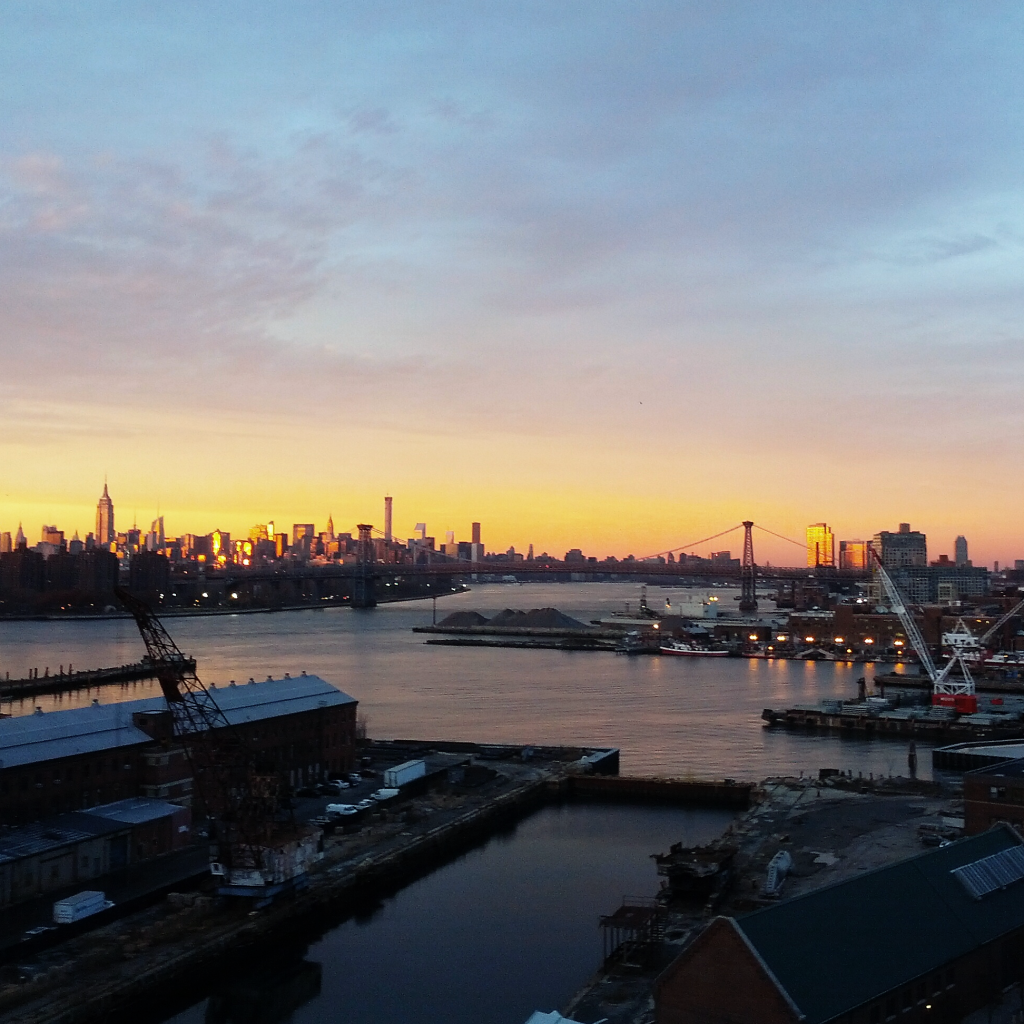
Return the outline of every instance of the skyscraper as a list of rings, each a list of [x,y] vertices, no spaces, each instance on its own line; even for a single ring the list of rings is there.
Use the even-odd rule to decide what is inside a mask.
[[[955,562],[958,567],[965,567],[969,565],[968,552],[968,543],[965,537],[961,535],[955,539]]]
[[[392,496],[385,496],[384,500],[385,504],[384,517],[384,539],[386,543],[390,543],[393,539],[392,530]]]
[[[472,525],[472,537],[471,542],[474,544],[481,544],[481,524],[475,521]]]
[[[96,541],[99,546],[109,549],[110,544],[116,540],[114,520],[114,505],[109,495],[106,480],[103,493],[97,504],[96,521]]]
[[[870,545],[886,568],[896,568],[910,566],[927,566],[927,551],[926,536],[922,533],[910,530],[910,524],[900,522],[898,533],[883,531],[874,536]]]
[[[807,567],[835,566],[834,535],[825,522],[809,525],[806,530],[807,552]]]
[[[839,564],[839,569],[860,570],[868,569],[868,543],[860,540],[840,541]]]

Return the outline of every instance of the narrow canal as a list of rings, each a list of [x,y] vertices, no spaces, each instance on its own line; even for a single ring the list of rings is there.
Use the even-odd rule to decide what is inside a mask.
[[[280,953],[171,1015],[150,1011],[149,1020],[178,1024],[322,1024],[329,1022],[354,1024],[522,1024],[533,1010],[560,1008],[599,966],[602,949],[598,917],[617,908],[624,896],[652,896],[659,884],[650,854],[666,850],[672,842],[701,843],[719,835],[731,819],[729,812],[576,803],[546,808],[367,911],[310,940],[308,946]]]

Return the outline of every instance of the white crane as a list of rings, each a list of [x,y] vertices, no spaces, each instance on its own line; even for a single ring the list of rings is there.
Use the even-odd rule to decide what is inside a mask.
[[[965,656],[969,649],[966,644],[957,642],[951,644],[953,654],[941,671],[937,670],[929,650],[914,619],[907,609],[897,586],[884,567],[877,553],[870,548],[874,557],[878,573],[893,611],[897,614],[901,624],[932,684],[932,703],[939,706],[950,707],[962,713],[974,713],[978,709],[975,687]],[[959,664],[963,678],[957,679],[952,676],[952,670]],[[992,634],[1014,613],[1010,613],[985,636]],[[962,637],[964,633],[948,634]]]

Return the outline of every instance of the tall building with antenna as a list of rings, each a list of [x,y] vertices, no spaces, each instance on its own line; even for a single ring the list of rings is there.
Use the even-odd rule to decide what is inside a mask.
[[[384,501],[384,539],[386,543],[391,543],[393,538],[392,533],[392,496],[385,496]]]
[[[96,544],[108,548],[116,539],[114,516],[114,506],[108,492],[107,482],[105,480],[103,493],[97,504],[96,521]]]

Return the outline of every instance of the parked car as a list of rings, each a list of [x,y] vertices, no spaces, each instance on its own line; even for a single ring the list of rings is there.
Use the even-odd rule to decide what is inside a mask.
[[[312,786],[302,786],[295,791],[295,795],[299,797],[314,797],[318,795],[317,789]]]
[[[360,784],[363,780],[362,775],[356,772],[352,772],[347,775],[348,782],[353,785]]]

